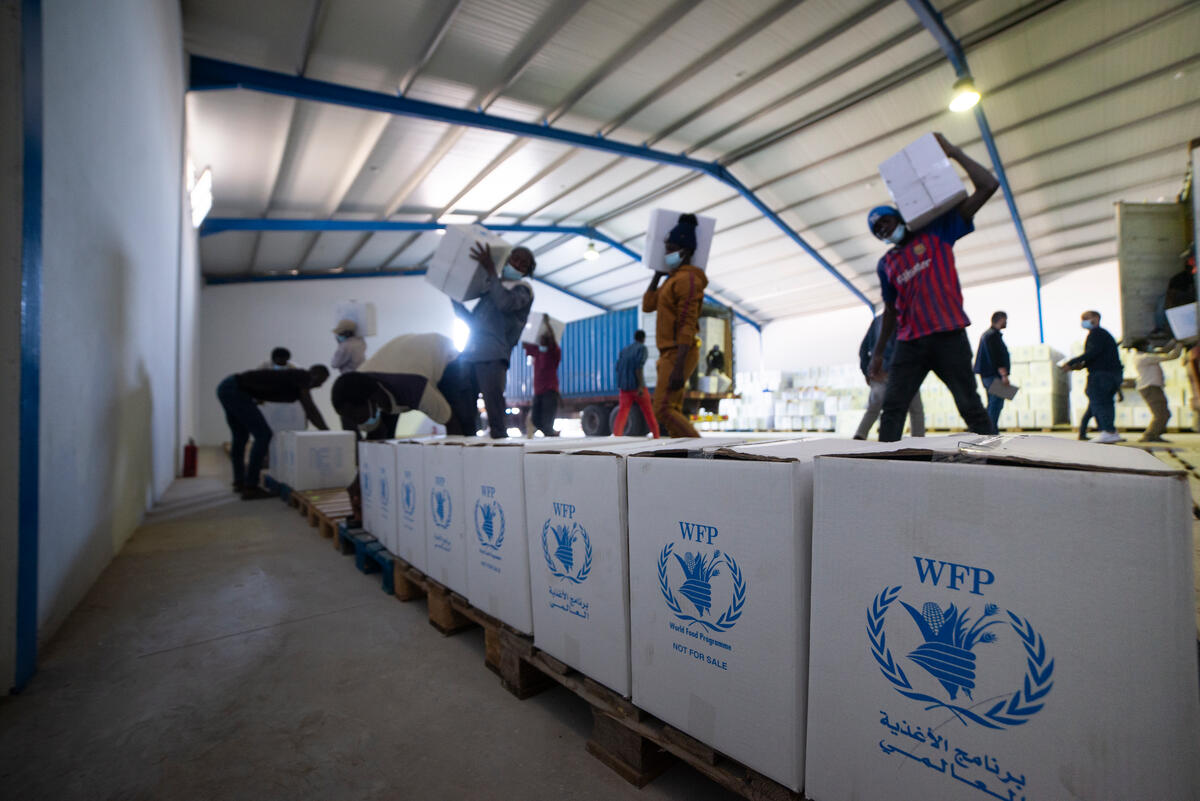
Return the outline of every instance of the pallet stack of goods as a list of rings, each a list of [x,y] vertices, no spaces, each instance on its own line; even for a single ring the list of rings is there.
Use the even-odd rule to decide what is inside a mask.
[[[769,371],[739,373],[737,382],[742,398],[721,400],[718,412],[723,419],[717,429],[724,431],[799,431],[844,433],[845,425],[856,426],[866,406],[868,389],[856,365],[834,365],[791,372]]]
[[[639,786],[662,771],[664,752],[677,756],[748,799],[787,799],[1039,797],[1184,798],[1200,781],[1200,763],[1191,758],[1200,733],[1190,564],[1192,499],[1183,473],[1140,451],[1032,436],[1003,439],[957,434],[898,444],[819,438],[750,443],[741,438],[490,441],[447,437],[363,445],[363,518],[378,531],[354,535],[385,571],[383,587],[403,601],[428,595],[430,623],[446,634],[478,622],[485,630],[485,660],[512,693],[525,698],[554,681],[590,703],[596,721],[587,750]],[[400,556],[403,517],[415,520],[425,567]],[[1123,536],[1129,530],[1157,532],[1150,540]]]
[[[1011,365],[1011,381],[1021,389],[1013,400],[1006,401],[999,424],[1002,429],[1047,429],[1057,425],[1069,424],[1070,386],[1069,375],[1059,368],[1058,363],[1063,358],[1061,353],[1044,344],[1015,345],[1010,349]]]

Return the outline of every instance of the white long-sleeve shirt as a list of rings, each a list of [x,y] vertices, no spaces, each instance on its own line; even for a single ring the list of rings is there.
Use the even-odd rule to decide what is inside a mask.
[[[331,367],[342,373],[354,371],[362,365],[366,357],[366,344],[364,338],[353,336],[339,343],[331,362]]]
[[[1164,374],[1161,367],[1161,362],[1175,359],[1179,357],[1182,350],[1181,346],[1177,344],[1173,350],[1168,353],[1139,353],[1134,359],[1134,365],[1137,372],[1136,388],[1140,390],[1151,386],[1163,386],[1165,382]]]

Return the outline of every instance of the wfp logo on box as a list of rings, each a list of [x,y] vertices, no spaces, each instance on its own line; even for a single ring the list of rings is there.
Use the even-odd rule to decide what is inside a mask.
[[[480,544],[494,550],[499,550],[503,543],[505,534],[505,521],[503,509],[500,503],[495,500],[479,499],[475,506],[475,527]]]
[[[883,588],[868,608],[867,632],[873,655],[884,677],[900,695],[925,704],[925,709],[946,709],[964,725],[975,724],[996,730],[1023,724],[1042,709],[1053,684],[1054,660],[1048,656],[1044,640],[1027,620],[1006,609],[1003,616],[995,603],[984,603],[981,612],[973,612],[971,608],[925,600],[919,607],[900,601],[914,625],[893,632],[893,642],[907,640],[916,645],[905,657],[924,672],[910,679],[886,642],[885,624],[887,611],[899,597],[902,586]],[[1016,690],[987,686],[981,697],[999,700],[985,708],[973,699],[977,691],[978,663],[1005,645],[1006,628],[1016,635],[1015,643],[1025,651],[1027,669]],[[945,589],[983,596],[983,587],[994,583],[995,574],[985,569],[914,556],[919,583],[940,588],[944,581]],[[918,679],[927,674],[924,687]]]
[[[661,552],[657,565],[661,592],[665,602],[676,618],[688,625],[697,624],[713,632],[729,631],[741,617],[746,599],[748,584],[736,560],[729,554],[717,549],[708,554],[699,550],[682,554],[674,552],[675,543],[668,542]],[[711,544],[719,533],[716,527],[680,521],[681,539],[698,544]],[[722,569],[728,577],[729,602],[720,616],[713,617],[713,579],[722,576]],[[686,609],[676,597],[672,582],[677,584],[678,593],[689,604]],[[672,555],[680,570],[673,570]]]
[[[379,495],[380,505],[385,508],[388,506],[389,502],[388,486],[386,478],[382,474],[379,479]]]
[[[431,510],[434,523],[439,527],[444,529],[450,526],[452,518],[452,500],[449,490],[443,485],[444,479],[438,478],[438,485],[431,492]]]
[[[587,531],[580,523],[574,520],[575,506],[565,503],[553,502],[554,515],[564,521],[556,523],[553,517],[545,521],[542,532],[543,554],[549,571],[553,576],[578,584],[586,580],[590,573],[592,562],[592,549]]]
[[[409,517],[414,516],[416,509],[416,497],[415,488],[411,480],[406,480],[401,487],[402,505],[404,514]]]

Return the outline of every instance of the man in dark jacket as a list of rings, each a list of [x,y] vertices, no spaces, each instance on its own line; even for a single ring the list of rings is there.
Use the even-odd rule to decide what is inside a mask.
[[[458,301],[454,301],[455,312],[471,329],[470,338],[461,358],[469,370],[475,395],[483,394],[491,437],[497,439],[507,437],[506,408],[504,393],[511,352],[519,341],[533,302],[533,290],[526,278],[533,275],[536,265],[532,252],[524,247],[513,248],[499,276],[488,248],[478,243],[470,255],[483,267],[488,277],[487,286],[473,310],[469,310]]]
[[[247,500],[273,496],[259,487],[260,472],[273,432],[257,406],[264,402],[289,403],[300,402],[308,418],[318,430],[329,430],[311,397],[310,390],[323,384],[330,373],[324,365],[315,365],[307,370],[295,369],[279,369],[253,370],[228,376],[218,385],[217,394],[231,431],[231,458],[233,469],[233,487]],[[254,439],[247,466],[245,462],[246,445],[250,436]]]
[[[1088,376],[1085,392],[1089,402],[1089,411],[1095,418],[1101,433],[1096,442],[1113,443],[1124,441],[1115,430],[1115,410],[1114,397],[1122,382],[1123,370],[1116,341],[1108,331],[1100,327],[1101,315],[1092,309],[1081,314],[1081,326],[1089,332],[1085,342],[1084,353],[1064,363],[1062,369],[1066,371],[1087,368]]]
[[[987,410],[994,426],[998,427],[999,418],[1004,405],[1004,398],[988,391],[996,380],[1005,385],[1009,384],[1009,373],[1011,365],[1009,353],[1001,333],[1007,324],[1007,314],[1002,311],[995,311],[991,318],[991,325],[980,338],[973,371],[979,374],[987,397]]]
[[[882,361],[884,374],[881,380],[872,380],[869,374],[870,359],[879,345],[878,340],[882,323],[882,316],[876,316],[861,342],[859,352],[860,368],[870,388],[867,409],[854,436],[858,440],[865,440],[881,412],[887,384],[887,373],[891,368],[896,348],[896,338],[894,334],[882,349]],[[917,437],[925,437],[925,426],[922,400],[919,391],[914,395],[909,407],[909,416],[911,435]]]

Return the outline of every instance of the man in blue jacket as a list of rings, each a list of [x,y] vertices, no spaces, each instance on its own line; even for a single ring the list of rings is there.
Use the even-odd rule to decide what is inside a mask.
[[[883,374],[880,380],[872,380],[869,374],[870,361],[877,347],[882,323],[882,316],[876,316],[859,346],[860,368],[870,388],[867,409],[854,436],[858,440],[865,440],[881,412],[887,384],[887,374],[890,370],[895,356],[896,340],[894,334],[882,349]],[[922,401],[919,391],[914,395],[909,407],[909,418],[912,437],[925,437],[925,426]]]
[[[526,279],[533,274],[537,264],[529,248],[517,247],[512,250],[499,275],[489,250],[485,245],[477,244],[470,254],[484,269],[488,277],[487,287],[474,308],[470,310],[454,300],[455,313],[471,328],[470,339],[460,358],[469,371],[472,384],[471,397],[483,394],[491,437],[496,440],[507,437],[506,406],[504,394],[511,352],[519,341],[533,303],[533,289]]]
[[[1084,353],[1064,363],[1062,369],[1066,371],[1087,368],[1088,376],[1085,392],[1089,402],[1089,411],[1095,418],[1101,433],[1096,442],[1113,443],[1124,441],[1115,430],[1115,409],[1114,396],[1122,384],[1123,370],[1116,341],[1108,331],[1100,327],[1101,315],[1092,309],[1081,314],[1081,326],[1089,332],[1085,342]]]
[[[1007,324],[1007,314],[1002,311],[995,311],[991,319],[991,325],[980,338],[973,371],[979,374],[987,397],[987,411],[994,425],[999,431],[998,423],[1005,399],[988,391],[995,381],[999,381],[1003,384],[1008,385],[1011,362],[1009,353],[1001,333]]]

